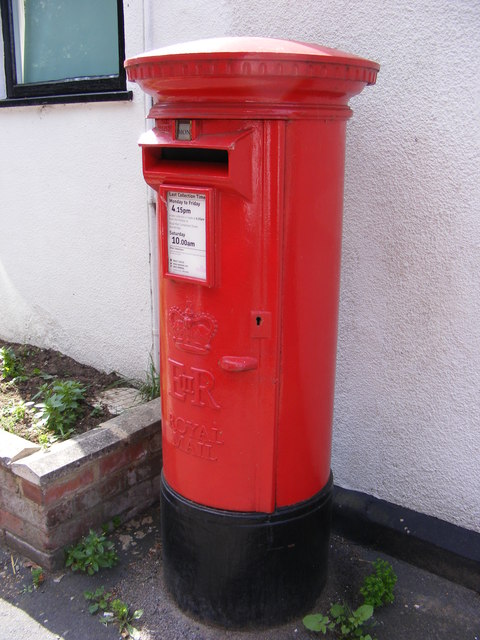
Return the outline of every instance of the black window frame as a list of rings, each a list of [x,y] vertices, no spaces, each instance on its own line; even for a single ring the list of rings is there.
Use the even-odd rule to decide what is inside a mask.
[[[5,80],[7,97],[0,100],[0,107],[18,105],[58,103],[132,100],[132,92],[126,90],[126,72],[123,65],[125,58],[124,20],[123,0],[117,0],[118,30],[118,43],[119,65],[118,75],[84,77],[77,79],[68,79],[37,83],[16,83],[15,49],[12,0],[0,0],[0,4],[5,62]]]

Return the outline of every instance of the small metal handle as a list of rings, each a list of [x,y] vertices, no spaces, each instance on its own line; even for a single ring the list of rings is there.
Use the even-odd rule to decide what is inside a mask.
[[[238,372],[252,370],[258,368],[258,359],[254,357],[246,356],[224,356],[220,358],[218,363],[220,367],[226,371],[234,372]]]

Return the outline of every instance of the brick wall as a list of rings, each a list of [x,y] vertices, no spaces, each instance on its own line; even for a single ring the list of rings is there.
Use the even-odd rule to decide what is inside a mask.
[[[160,400],[155,400],[131,409],[89,432],[55,445],[45,452],[16,436],[0,431],[0,533],[5,544],[16,549],[45,568],[52,569],[62,566],[64,561],[64,548],[77,540],[91,528],[97,528],[117,515],[124,521],[145,509],[159,498],[160,475],[162,463],[161,454]]]

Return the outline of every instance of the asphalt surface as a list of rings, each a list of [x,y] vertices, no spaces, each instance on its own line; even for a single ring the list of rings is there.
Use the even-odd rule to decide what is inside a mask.
[[[0,547],[0,640],[112,640],[122,637],[114,624],[103,626],[99,615],[90,615],[83,593],[103,586],[127,604],[131,610],[143,609],[143,616],[135,623],[141,640],[306,640],[324,636],[306,630],[301,619],[268,630],[230,631],[207,626],[190,618],[179,611],[166,592],[162,577],[162,565],[158,507],[153,507],[143,515],[123,525],[112,536],[120,557],[120,563],[112,569],[105,569],[91,577],[66,570],[53,574],[45,574],[45,581],[37,588],[33,588],[30,562],[6,549]],[[329,576],[327,584],[313,611],[327,613],[331,603],[344,600],[355,605],[355,596],[365,576],[371,572],[371,563],[380,556],[391,562],[398,577],[394,603],[377,610],[369,633],[378,640],[480,640],[480,594],[413,566],[334,535],[331,541]]]

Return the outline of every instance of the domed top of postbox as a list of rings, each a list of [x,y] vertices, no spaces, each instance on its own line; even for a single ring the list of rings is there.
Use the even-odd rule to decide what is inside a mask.
[[[138,83],[144,91],[152,95],[157,104],[171,107],[189,104],[202,103],[201,111],[208,111],[208,105],[216,105],[218,111],[220,104],[244,106],[248,109],[255,105],[283,110],[296,106],[313,107],[319,104],[346,105],[350,97],[358,93],[367,85],[375,83],[379,67],[376,63],[351,54],[313,44],[281,39],[253,37],[233,37],[208,39],[173,45],[145,53],[125,61],[128,79]]]

